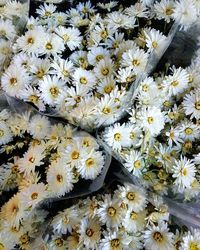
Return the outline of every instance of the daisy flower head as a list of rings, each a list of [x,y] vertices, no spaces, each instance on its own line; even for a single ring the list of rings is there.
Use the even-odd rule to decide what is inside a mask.
[[[195,89],[195,91],[191,91],[190,93],[185,95],[182,103],[183,107],[184,110],[186,115],[190,115],[190,117],[191,119],[196,118],[197,120],[200,119],[200,89],[198,88],[199,89]]]
[[[107,59],[103,59],[99,61],[96,65],[94,69],[94,72],[99,80],[100,79],[107,77],[110,77],[112,75],[113,71],[114,64],[113,63],[111,59],[109,58]]]
[[[181,244],[181,249],[188,250],[198,250],[200,247],[200,231],[197,229],[192,229],[191,231],[187,232],[187,233],[183,238],[183,240]]]
[[[7,143],[11,141],[13,137],[12,133],[8,125],[5,121],[0,121],[0,145],[6,144]]]
[[[50,130],[50,122],[48,118],[40,115],[35,115],[30,119],[29,128],[29,133],[34,137],[32,138],[39,139],[43,139],[49,134]]]
[[[86,70],[81,68],[77,68],[73,74],[73,78],[74,82],[76,82],[78,84],[82,84],[86,88],[91,89],[95,86],[96,82],[96,79],[94,73],[90,70]]]
[[[134,185],[126,183],[124,186],[120,186],[116,194],[120,195],[119,196],[128,207],[128,209],[131,209],[135,211],[135,212],[139,212],[145,209],[147,203],[147,199],[145,191],[140,187],[138,187]]]
[[[200,138],[200,130],[199,126],[190,121],[186,121],[188,120],[184,121],[183,121],[181,125],[179,126],[180,134],[180,138],[184,140],[184,141],[188,140],[192,141],[196,141],[195,140]]]
[[[177,186],[181,193],[182,192],[183,192],[185,188],[189,188],[194,180],[196,171],[197,171],[194,164],[193,164],[191,160],[189,160],[185,157],[183,157],[181,156],[180,160],[175,160],[175,164],[172,166],[172,170],[173,174],[172,177],[175,178],[174,184]]]
[[[89,51],[87,56],[89,64],[93,65],[94,66],[100,61],[104,59],[105,60],[107,58],[109,58],[109,51],[106,49],[102,47],[92,47],[90,51]]]
[[[91,150],[90,152],[86,153],[80,163],[76,166],[77,170],[84,179],[95,179],[101,172],[104,166],[105,160],[103,154],[99,151]]]
[[[12,41],[15,39],[16,35],[16,29],[15,27],[10,20],[3,20],[1,17],[0,22],[0,37],[4,37],[9,40]]]
[[[72,170],[70,166],[71,165],[63,164],[62,157],[60,160],[56,162],[52,162],[47,171],[47,180],[49,192],[49,194],[54,196],[55,197],[59,197],[64,195],[69,192],[73,189],[74,177]]]
[[[97,249],[98,247],[98,242],[100,241],[101,235],[101,227],[99,221],[98,221],[95,219],[88,219],[84,218],[81,220],[79,232],[80,236],[80,241],[82,241],[87,250],[88,249]]]
[[[72,62],[69,60],[65,60],[59,57],[58,57],[54,59],[54,60],[51,64],[52,71],[51,69],[50,74],[55,75],[57,75],[57,77],[62,79],[63,80],[68,82],[69,81],[72,74],[74,70],[74,66]]]
[[[144,231],[144,243],[145,249],[150,250],[158,250],[162,249],[165,250],[169,250],[173,249],[173,234],[169,232],[169,230],[167,226],[167,223],[163,222],[159,222],[157,227],[154,224],[148,227],[148,229]]]
[[[194,23],[197,19],[197,9],[195,5],[195,1],[191,0],[178,0],[180,1],[176,1],[174,5],[174,10],[172,15],[175,21],[180,25],[181,25],[182,29],[187,30],[190,25]]]
[[[62,237],[62,236],[57,235],[53,235],[50,241],[49,243],[48,241],[48,247],[53,250],[65,250],[66,248],[66,242]]]
[[[40,55],[45,55],[49,56],[54,55],[52,56],[57,56],[57,54],[61,54],[64,51],[65,47],[63,43],[62,37],[61,39],[58,35],[57,35],[53,33],[46,33],[46,34],[41,41],[40,39],[40,44],[39,51],[38,51]]]
[[[52,16],[56,10],[56,5],[52,4],[48,4],[44,3],[44,5],[40,5],[40,6],[36,11],[37,14],[42,18],[48,18]]]
[[[143,129],[151,134],[151,136],[155,136],[159,134],[162,129],[164,128],[165,122],[165,117],[163,113],[161,112],[160,108],[154,107],[149,107],[146,109],[140,110],[142,111],[138,113],[137,116],[140,122],[140,124]]]
[[[130,154],[129,154],[125,156],[125,161],[124,165],[126,169],[127,168],[129,172],[132,172],[134,176],[140,177],[142,174],[142,172],[145,166],[142,154],[138,151],[134,150],[132,150],[131,149]]]
[[[159,1],[156,1],[153,8],[154,8],[154,13],[155,11],[156,18],[160,20],[163,19],[168,23],[169,23],[172,18],[172,15],[174,11],[174,1],[170,0],[163,0]]]

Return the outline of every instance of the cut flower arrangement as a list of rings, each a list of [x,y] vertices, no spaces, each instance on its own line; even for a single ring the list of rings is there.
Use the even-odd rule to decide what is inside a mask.
[[[199,11],[199,5],[194,1],[187,7],[187,1],[179,2],[165,0],[154,4],[150,1],[138,1],[132,5],[124,6],[115,1],[105,4],[92,5],[90,2],[80,3],[67,10],[57,11],[55,4],[48,4],[40,5],[35,12],[36,17],[29,17],[26,33],[18,38],[14,46],[15,55],[11,64],[3,76],[1,82],[3,90],[9,95],[33,104],[41,111],[47,114],[60,116],[85,129],[90,130],[103,124],[110,124],[119,119],[125,109],[130,106],[130,100],[140,78],[144,72],[148,73],[148,68],[157,63],[151,60],[153,54],[159,58],[169,44],[171,37],[168,33],[174,22],[187,29],[197,18]],[[195,11],[192,16],[188,13],[191,7]],[[186,14],[180,15],[184,9]]]
[[[179,198],[181,193],[187,199],[198,198],[200,190],[199,168],[200,162],[200,150],[199,146],[200,136],[200,129],[199,125],[200,115],[200,91],[199,87],[200,75],[199,67],[200,55],[198,50],[189,67],[185,68],[181,68],[169,67],[166,74],[162,73],[156,74],[156,77],[148,77],[141,82],[133,107],[129,112],[129,117],[106,128],[99,136],[113,152],[116,158],[120,160],[125,168],[131,175],[137,178],[146,187],[152,189],[160,194],[167,194],[169,190]]]

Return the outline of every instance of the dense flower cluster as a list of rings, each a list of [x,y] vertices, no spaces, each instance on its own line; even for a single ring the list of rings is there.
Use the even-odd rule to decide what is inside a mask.
[[[199,169],[200,159],[199,153],[200,129],[199,125],[200,113],[200,94],[199,83],[200,79],[199,62],[199,50],[193,59],[191,65],[187,69],[171,67],[168,75],[158,74],[156,78],[148,77],[141,82],[138,91],[134,107],[130,110],[130,114],[127,122],[117,123],[105,129],[102,136],[106,143],[114,150],[116,157],[120,158],[130,173],[139,178],[143,184],[162,194],[166,194],[168,187],[172,188],[174,193],[181,193],[185,195],[185,198],[190,199],[199,195],[200,189]]]
[[[141,249],[154,250],[166,250],[179,249],[183,250],[190,249],[195,249],[194,246],[199,247],[200,243],[199,237],[200,231],[196,230],[189,231],[183,229],[175,224],[169,217],[168,207],[160,198],[156,197],[147,198],[147,195],[143,189],[127,183],[121,185],[113,192],[107,194],[94,196],[80,201],[76,204],[58,213],[52,220],[50,225],[51,233],[49,231],[46,239],[49,244],[39,243],[53,250],[56,249],[68,249],[72,250],[87,249],[115,250],[126,249],[137,250]]]

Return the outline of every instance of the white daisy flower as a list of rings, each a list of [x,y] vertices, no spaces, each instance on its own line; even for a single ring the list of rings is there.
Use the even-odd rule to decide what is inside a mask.
[[[69,60],[65,60],[59,57],[58,57],[52,62],[51,67],[53,68],[50,72],[50,74],[56,75],[59,78],[68,82],[69,81],[72,74],[74,70],[74,68],[73,63]]]
[[[16,35],[16,29],[14,25],[13,25],[11,21],[6,19],[7,20],[0,19],[0,37],[7,38],[9,40],[13,41],[15,39]]]
[[[97,215],[98,215],[101,222],[105,224],[106,224],[107,227],[112,228],[117,228],[120,224],[122,221],[123,216],[124,212],[122,208],[120,206],[120,201],[117,199],[111,199],[110,195],[105,195],[103,200],[104,201],[100,202],[100,206],[97,210]]]
[[[192,229],[192,232],[188,231],[186,235],[184,236],[183,237],[180,248],[182,250],[198,250],[200,247],[200,231],[197,229]]]
[[[50,69],[51,63],[50,65],[50,60],[46,58],[42,59],[35,57],[33,59],[32,57],[30,68],[31,75],[33,76],[33,85],[38,83],[38,81],[43,79],[43,77],[49,73],[50,73]]]
[[[65,250],[66,248],[66,242],[61,236],[57,235],[53,235],[51,238],[50,242],[48,242],[48,248],[50,248],[52,250]]]
[[[53,77],[52,77],[48,75],[46,76],[45,76],[42,78],[44,79],[39,82],[40,84],[39,89],[41,92],[41,98],[44,102],[45,103],[50,105],[54,105],[54,104],[60,93],[63,88],[64,88],[65,82],[57,77],[58,76],[53,75]]]
[[[153,225],[149,226],[147,230],[145,230],[144,235],[144,243],[145,249],[150,250],[161,250],[159,249],[165,250],[169,250],[173,249],[173,234],[169,232],[169,230],[167,226],[167,223],[163,222],[162,223],[158,223],[158,226]]]
[[[189,76],[186,70],[179,67],[178,69],[174,68],[172,70],[172,75],[167,76],[163,81],[164,88],[165,87],[168,91],[169,95],[176,95],[182,93],[188,86],[188,82]]]
[[[148,11],[146,6],[141,2],[136,2],[135,4],[130,6],[131,7],[126,8],[124,12],[129,16],[132,16],[140,18],[148,18]]]
[[[180,138],[184,140],[184,141],[186,140],[195,141],[195,140],[200,138],[200,130],[199,126],[190,121],[186,121],[188,120],[184,121],[183,121],[181,125],[179,126],[180,134]]]
[[[78,212],[74,206],[71,207],[66,209],[61,212],[58,213],[53,219],[51,223],[51,225],[55,234],[67,234],[67,232],[71,232],[70,233],[74,230],[73,229],[79,222]]]
[[[18,65],[13,65],[11,64],[3,75],[1,79],[1,84],[3,89],[8,95],[16,97],[19,95],[19,91],[23,89],[24,89],[24,87],[30,83],[31,79],[29,75],[27,74],[26,70],[22,67],[16,66]]]
[[[106,23],[107,21],[108,29],[112,29],[116,30],[120,28],[126,28],[124,29],[134,28],[136,20],[134,16],[128,16],[124,14],[117,11],[113,11],[113,12],[107,14],[107,17],[105,19]]]
[[[126,183],[124,186],[120,186],[116,193],[123,201],[124,203],[128,205],[128,209],[131,209],[135,211],[135,212],[139,212],[143,210],[146,206],[147,202],[147,199],[145,191],[140,187],[138,187],[134,185]]]
[[[116,86],[116,82],[113,76],[109,77],[107,77],[99,81],[97,89],[98,92],[102,94],[109,94],[114,90]]]
[[[164,19],[168,24],[172,18],[172,15],[174,11],[174,1],[170,0],[162,0],[160,1],[156,1],[156,2],[153,7],[156,17],[156,18],[160,20]]]
[[[55,33],[63,39],[65,45],[66,44],[72,52],[74,50],[78,47],[80,47],[82,39],[81,34],[79,30],[79,29],[72,27],[66,28],[62,26],[60,26],[56,29]]]
[[[40,15],[41,18],[48,18],[52,16],[56,10],[56,5],[52,4],[48,4],[44,3],[44,5],[40,5],[39,9],[36,10],[36,12],[39,16]]]
[[[101,173],[102,169],[104,166],[105,161],[104,157],[102,153],[98,151],[91,150],[90,152],[85,154],[83,157],[84,157],[78,165],[76,166],[77,170],[84,179],[94,179]]]
[[[92,47],[90,51],[89,51],[87,56],[89,64],[94,65],[94,66],[100,61],[103,59],[106,60],[104,59],[109,58],[109,54],[108,50],[102,47],[93,47],[93,49]]]
[[[30,147],[29,148],[25,154],[24,154],[22,159],[21,157],[18,161],[18,167],[20,172],[24,174],[24,176],[28,176],[35,171],[35,167],[38,166],[42,165],[45,162],[41,161],[43,160],[45,156],[44,151],[45,149],[43,145],[38,145]]]
[[[124,165],[128,170],[130,172],[135,176],[140,177],[142,175],[142,171],[143,171],[145,165],[144,164],[143,156],[142,155],[139,151],[132,150],[131,149],[130,154],[129,154],[125,156],[125,161]]]
[[[12,141],[13,137],[12,133],[7,123],[3,121],[0,121],[0,145],[2,145],[7,143],[11,141]]]
[[[58,197],[62,196],[66,193],[67,193],[73,189],[74,178],[72,170],[69,164],[64,163],[64,162],[62,158],[61,158],[56,162],[52,162],[47,171],[47,180],[49,192],[49,195]]]
[[[31,185],[27,187],[22,190],[21,189],[20,196],[21,194],[21,199],[23,206],[29,208],[33,209],[34,207],[38,205],[38,203],[42,201],[46,198],[47,198],[47,194],[48,194],[46,190],[46,186],[42,183],[38,183],[36,184],[31,184]]]
[[[29,126],[29,133],[34,137],[32,138],[39,139],[44,139],[50,132],[50,123],[47,117],[46,117],[39,115],[35,115],[31,118]]]
[[[77,68],[73,74],[73,79],[76,83],[81,84],[85,86],[85,88],[91,89],[95,86],[96,82],[96,78],[93,72],[94,71],[88,70],[86,70],[81,68]]]
[[[181,156],[180,160],[175,160],[173,167],[172,165],[172,170],[173,174],[172,177],[175,178],[174,184],[179,187],[180,192],[181,192],[186,188],[190,187],[195,178],[196,169],[194,164],[189,160],[185,157],[183,157]]]
[[[121,83],[127,83],[129,84],[133,82],[135,78],[135,74],[133,69],[131,68],[133,67],[128,67],[124,68],[119,68],[119,70],[117,72],[117,81]]]
[[[114,65],[111,59],[109,58],[105,59],[103,59],[98,62],[94,69],[94,72],[97,77],[97,78],[102,79],[108,77],[110,77],[113,73],[113,71]]]
[[[145,69],[147,64],[148,58],[148,54],[143,51],[144,50],[137,48],[133,48],[135,49],[130,49],[127,51],[123,53],[122,58],[122,66],[127,67],[131,67],[136,75],[142,73]]]
[[[73,167],[78,167],[81,163],[81,162],[83,159],[84,154],[86,153],[86,149],[85,149],[81,146],[79,142],[74,140],[72,143],[67,146],[65,150],[65,154],[66,162],[72,166]]]
[[[191,119],[193,118],[200,119],[200,89],[196,89],[195,91],[191,91],[190,93],[185,95],[182,103],[183,107],[184,110],[186,115],[190,115]]]
[[[97,3],[97,6],[101,8],[102,9],[104,9],[110,12],[112,8],[116,7],[118,5],[118,1],[111,1],[108,3],[99,3],[101,2]]]
[[[172,15],[175,21],[185,30],[197,20],[197,9],[193,0],[178,0],[180,1],[176,1],[174,5],[174,10]]]
[[[61,39],[58,35],[51,33],[52,34],[47,33],[44,35],[43,33],[44,39],[41,41],[40,39],[40,44],[39,53],[40,55],[44,55],[44,54],[48,56],[52,55],[56,56],[57,54],[61,54],[64,50],[65,49],[62,38]]]
[[[164,127],[165,123],[165,119],[164,115],[159,108],[155,107],[149,107],[146,109],[144,109],[140,111],[137,115],[138,118],[140,122],[141,127],[145,130],[149,132],[152,136],[158,135],[160,132]]]
[[[98,244],[101,238],[101,227],[99,222],[95,219],[89,219],[83,218],[80,223],[80,228],[78,232],[79,232],[80,236],[80,240],[84,245],[86,248],[87,249],[96,249],[98,248]]]

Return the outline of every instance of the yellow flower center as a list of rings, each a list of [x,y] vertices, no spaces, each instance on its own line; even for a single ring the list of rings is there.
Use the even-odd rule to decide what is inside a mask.
[[[52,50],[53,47],[51,43],[50,42],[46,44],[45,48],[48,50]]]
[[[133,77],[128,76],[127,78],[126,76],[126,83],[129,83],[133,81]]]
[[[84,141],[83,139],[83,146],[88,147],[90,146],[89,140],[85,139]]]
[[[115,135],[114,133],[114,138],[116,141],[120,141],[121,139],[121,134],[120,133],[116,133]]]
[[[39,69],[36,74],[37,78],[42,79],[45,74],[45,71],[43,69]]]
[[[166,101],[162,104],[166,107],[170,107],[171,105],[170,101]]]
[[[107,30],[103,30],[105,31],[102,31],[100,35],[102,39],[103,39],[107,38],[108,34]]]
[[[130,134],[130,139],[134,139],[135,138],[135,134],[136,133],[132,132]]]
[[[108,114],[111,113],[111,109],[107,107],[104,107],[102,111],[104,114]]]
[[[66,43],[67,42],[70,40],[70,37],[66,34],[63,35],[63,39]]]
[[[158,43],[155,41],[153,41],[152,44],[152,46],[154,49],[158,47]]]
[[[12,168],[12,173],[15,174],[19,172],[18,167],[18,165],[13,165]]]
[[[119,247],[120,243],[120,240],[118,239],[112,239],[111,242],[111,246],[112,250],[114,250]]]
[[[116,209],[113,207],[109,207],[107,211],[109,216],[111,217],[115,216],[116,212]]]
[[[86,160],[86,166],[88,167],[92,167],[94,164],[94,159],[90,158]]]
[[[2,29],[1,31],[0,29],[0,36],[6,36],[6,31]]]
[[[67,224],[69,223],[69,218],[66,216],[64,216],[63,221],[66,225]]]
[[[163,154],[163,159],[167,161],[170,161],[171,159],[170,155],[166,153],[167,154]]]
[[[108,85],[109,86],[105,86],[104,88],[104,92],[108,94],[111,93],[112,89],[113,91],[113,87]]]
[[[65,77],[69,76],[69,72],[67,70],[63,70],[62,73]]]
[[[56,176],[56,178],[59,183],[63,182],[63,176],[59,174]]]
[[[10,79],[10,85],[15,86],[17,83],[17,79],[13,77]]]
[[[200,101],[199,101],[195,103],[195,108],[198,110],[200,110]]]
[[[135,193],[133,192],[128,192],[126,196],[127,199],[133,201],[135,198]]]
[[[81,96],[78,95],[74,98],[77,103],[80,103],[81,99]]]
[[[185,168],[184,167],[181,171],[181,175],[184,176],[188,175],[187,174],[187,169]]]
[[[29,44],[33,44],[34,43],[34,39],[31,37],[30,36],[27,40],[28,45]]]
[[[195,242],[191,242],[189,246],[189,250],[200,250],[200,248],[199,248],[197,243]]]
[[[152,117],[148,117],[147,120],[149,124],[152,124],[154,122],[154,118]]]
[[[139,66],[140,65],[140,61],[138,59],[134,59],[132,62],[132,65],[135,66]]]
[[[134,212],[131,212],[130,217],[132,220],[136,220],[138,218],[138,214]]]
[[[51,95],[55,98],[58,96],[59,92],[59,88],[57,87],[51,87],[50,90]]]
[[[34,103],[34,104],[38,103],[39,97],[35,95],[31,95],[28,97],[28,101]]]
[[[194,77],[190,74],[189,75],[188,82],[191,83],[194,81]]]
[[[96,58],[97,63],[98,62],[104,58],[104,56],[102,55],[97,55]]]
[[[45,13],[46,18],[47,17],[51,16],[51,12],[47,11]]]
[[[106,66],[106,68],[102,68],[101,73],[105,76],[109,74],[109,70]]]
[[[171,86],[175,87],[179,85],[179,82],[176,80],[171,82]]]
[[[142,87],[142,89],[145,93],[146,92],[149,90],[149,86],[146,84],[145,83]]]
[[[190,128],[186,128],[185,131],[185,132],[187,135],[191,135],[193,132],[194,131]]]
[[[32,192],[31,199],[34,200],[38,198],[38,193],[34,192],[33,194]]]
[[[33,156],[29,158],[29,162],[34,163],[35,162],[35,158]]]
[[[114,42],[112,45],[113,48],[115,49],[119,47],[119,43],[118,42]]]
[[[55,243],[57,247],[59,247],[63,246],[63,240],[60,238],[59,238],[55,240]]]
[[[5,248],[3,244],[1,242],[0,244],[0,250],[5,250]]]
[[[21,243],[24,244],[28,244],[30,239],[28,235],[26,234],[25,234],[21,236],[20,239]]]
[[[163,241],[163,237],[161,233],[159,232],[155,232],[153,235],[154,240],[160,243],[161,242]]]
[[[170,15],[172,15],[173,11],[173,9],[169,7],[167,7],[165,11],[165,14],[169,16]]]
[[[71,155],[72,159],[74,160],[78,159],[80,155],[78,151],[73,151]]]
[[[89,237],[92,237],[94,233],[94,231],[90,228],[89,227],[86,231],[86,235]]]
[[[86,77],[81,77],[80,79],[80,83],[85,85],[85,84],[89,83],[88,82]]]
[[[4,131],[0,129],[0,137],[3,137],[4,135]]]
[[[141,162],[138,160],[137,159],[134,163],[134,167],[138,169],[141,168]]]

